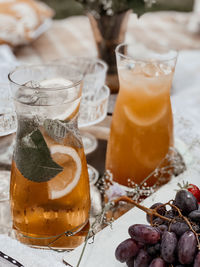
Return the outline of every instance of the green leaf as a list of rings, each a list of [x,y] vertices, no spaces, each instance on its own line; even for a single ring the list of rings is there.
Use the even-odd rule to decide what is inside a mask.
[[[74,147],[81,148],[83,147],[82,141],[78,128],[76,119],[74,120],[68,121],[64,121],[56,120],[46,119],[43,125],[45,130],[50,137],[57,142],[62,144],[67,145]]]
[[[14,158],[18,169],[25,178],[34,182],[44,182],[48,181],[54,177],[61,172],[62,172],[63,168],[56,163],[51,157],[50,152],[46,143],[39,129],[37,129],[32,132],[17,140]]]
[[[36,130],[39,126],[39,124],[36,118],[31,118],[31,119],[23,115],[18,115],[18,124],[17,135],[17,139],[21,139],[25,136]]]

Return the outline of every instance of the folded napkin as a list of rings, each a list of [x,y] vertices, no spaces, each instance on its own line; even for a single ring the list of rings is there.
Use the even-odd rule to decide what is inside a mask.
[[[5,235],[0,235],[0,251],[1,251],[11,257],[18,261],[25,267],[61,267],[65,266],[62,259],[64,254],[63,252],[56,252],[51,250],[37,249],[32,248],[24,245],[19,242],[16,240],[9,237]],[[15,266],[10,264],[9,262],[5,263],[2,263],[5,265],[1,265],[1,260],[0,263],[0,267]]]

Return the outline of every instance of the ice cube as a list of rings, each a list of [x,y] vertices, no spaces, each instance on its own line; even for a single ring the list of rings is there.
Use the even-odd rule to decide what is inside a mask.
[[[27,87],[33,88],[36,89],[34,88],[39,88],[40,87],[40,83],[37,81],[32,80],[27,82],[23,85]]]
[[[163,73],[163,74],[168,75],[171,73],[172,73],[172,67],[167,64],[165,64],[161,63],[159,66]]]
[[[163,72],[160,68],[158,63],[157,63],[151,62],[153,63],[146,63],[144,67],[143,65],[142,71],[143,75],[145,75],[147,77],[157,77],[163,74]]]

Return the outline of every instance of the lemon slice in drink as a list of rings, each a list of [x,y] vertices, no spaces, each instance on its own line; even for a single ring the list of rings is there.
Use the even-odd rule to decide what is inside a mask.
[[[41,88],[62,88],[67,87],[73,84],[71,81],[60,77],[56,78],[48,79],[46,79],[40,82],[39,84]]]
[[[68,194],[75,188],[79,181],[81,174],[82,167],[81,160],[76,150],[70,147],[59,145],[55,145],[50,147],[51,157],[52,155],[53,160],[63,167],[63,171],[60,173],[55,177],[48,182],[48,187],[49,195],[50,199],[56,199],[61,198]]]
[[[74,85],[73,84],[73,82],[69,80],[65,79],[61,77],[57,77],[57,78],[48,79],[41,81],[39,85],[40,85],[41,88],[63,88]],[[76,100],[69,102],[67,106],[65,106],[65,110],[61,109],[60,108],[61,112],[60,114],[59,109],[58,110],[57,115],[52,119],[55,119],[64,120],[68,118],[77,110],[80,103],[80,98],[77,98]],[[76,97],[76,91],[75,87],[71,87],[68,93],[72,99],[75,99]],[[59,93],[58,91],[58,95],[59,97]],[[67,88],[66,90],[68,90]]]
[[[167,105],[164,105],[161,109],[156,112],[154,112],[150,115],[145,116],[141,114],[138,114],[128,107],[126,105],[124,108],[124,112],[126,117],[130,122],[139,126],[148,126],[153,124],[159,121],[166,113],[167,109]]]

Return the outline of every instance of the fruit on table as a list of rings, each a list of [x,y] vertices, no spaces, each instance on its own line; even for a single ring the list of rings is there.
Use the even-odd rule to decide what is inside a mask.
[[[175,233],[173,232],[165,231],[162,236],[161,247],[161,255],[164,260],[168,263],[173,263],[175,260],[175,252],[177,244],[177,238]]]
[[[195,258],[194,265],[194,267],[199,267],[200,265],[200,252],[198,252]]]
[[[165,206],[161,206],[164,204],[162,203],[157,203],[153,204],[150,208],[151,209],[156,209],[159,214],[164,215],[166,211],[166,210]],[[151,217],[147,214],[146,218],[149,223],[151,222]],[[153,216],[152,220],[157,219],[155,218],[157,217]]]
[[[149,266],[150,267],[165,267],[166,265],[166,264],[163,259],[159,258],[157,258],[153,260]]]
[[[180,263],[185,264],[190,264],[193,262],[195,253],[197,249],[197,241],[195,236],[193,232],[191,231],[186,231],[180,238],[178,244],[178,258]]]
[[[147,221],[151,223],[151,225],[141,224],[134,224],[129,227],[128,231],[130,238],[122,242],[116,249],[115,255],[118,260],[126,263],[128,267],[172,267],[170,266],[178,267],[191,266],[196,267],[200,267],[200,252],[198,249],[200,242],[198,234],[200,231],[200,212],[197,200],[191,192],[183,189],[176,193],[175,200],[164,204],[160,203],[156,203],[149,208],[149,209],[137,203],[135,205],[147,213]],[[128,246],[126,242],[131,242],[131,239],[134,243],[133,244],[134,249],[128,252],[132,245]]]
[[[196,210],[192,211],[191,213],[189,213],[188,217],[192,220],[198,222],[200,222],[200,210]]]
[[[200,192],[199,188],[195,185],[193,184],[189,184],[188,189],[188,191],[192,193],[194,195],[198,202],[200,202]]]
[[[143,249],[141,249],[136,257],[134,261],[134,267],[148,267],[151,260],[151,258],[147,252]]]
[[[118,261],[119,260],[120,262],[124,262],[138,254],[139,250],[139,246],[137,244],[133,239],[129,238],[130,239],[127,239],[118,245],[118,246],[115,252],[115,255]]]
[[[158,243],[155,245],[149,246],[147,249],[147,251],[149,255],[154,257],[154,256],[158,255],[157,254],[160,250],[160,244]]]
[[[193,195],[193,194],[186,190],[182,190],[178,191],[175,197],[175,204],[182,212],[182,213],[186,215],[195,210],[198,210],[198,204],[197,200]]]
[[[183,221],[180,221],[172,223],[170,228],[172,232],[173,232],[178,236],[180,236],[188,230],[189,230],[189,227],[187,223]]]
[[[155,228],[151,226],[147,225],[140,224],[136,224],[131,226],[130,226],[128,231],[130,236],[135,240],[139,242],[141,242],[145,244],[156,244],[160,239],[160,232]]]

